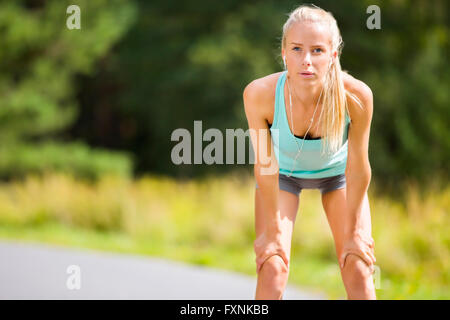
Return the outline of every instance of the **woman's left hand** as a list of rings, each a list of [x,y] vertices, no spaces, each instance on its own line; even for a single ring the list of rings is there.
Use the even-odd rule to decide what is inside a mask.
[[[374,241],[372,237],[368,237],[362,230],[358,230],[350,233],[346,236],[346,240],[344,241],[343,250],[341,255],[339,261],[341,268],[343,268],[345,264],[346,258],[349,254],[354,254],[360,257],[369,267],[373,267],[373,265],[376,261],[374,253]]]

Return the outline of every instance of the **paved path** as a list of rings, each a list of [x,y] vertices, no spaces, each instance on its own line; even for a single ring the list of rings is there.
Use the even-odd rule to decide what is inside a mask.
[[[205,267],[195,266],[157,258],[132,255],[100,252],[89,250],[82,250],[39,244],[22,243],[5,240],[0,240],[0,299],[139,299],[178,300],[182,299],[191,300],[253,300],[256,283],[255,277]],[[314,295],[289,285],[284,294],[284,299],[325,299],[325,296]],[[69,289],[68,286],[72,288],[79,283],[80,289]],[[71,270],[67,268],[72,265],[79,266]]]

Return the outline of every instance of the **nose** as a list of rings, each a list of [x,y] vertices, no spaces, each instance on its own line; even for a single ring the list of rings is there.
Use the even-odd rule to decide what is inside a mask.
[[[306,53],[303,59],[302,65],[305,66],[310,66],[311,64],[310,54],[308,53]]]

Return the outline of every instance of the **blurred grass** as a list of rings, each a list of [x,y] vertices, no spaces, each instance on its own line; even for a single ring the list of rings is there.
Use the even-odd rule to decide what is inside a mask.
[[[69,246],[158,256],[255,275],[253,246],[254,236],[254,178],[247,174],[237,174],[192,181],[179,181],[157,176],[148,176],[135,180],[114,176],[105,176],[96,183],[79,181],[70,175],[50,173],[42,177],[30,175],[22,181],[12,181],[0,184],[0,238],[39,241]],[[449,228],[450,188],[423,190],[411,183],[405,191],[404,200],[396,200],[369,192],[375,248],[381,279],[378,299],[450,299],[449,281],[450,232]],[[313,291],[324,292],[332,299],[345,299],[346,295],[340,275],[331,234],[321,203],[319,190],[303,190],[292,243],[290,283]]]

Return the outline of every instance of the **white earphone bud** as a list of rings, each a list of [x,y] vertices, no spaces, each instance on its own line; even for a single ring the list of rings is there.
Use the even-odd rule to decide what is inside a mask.
[[[284,67],[286,70],[286,57],[283,57]]]

